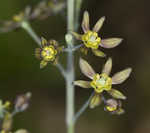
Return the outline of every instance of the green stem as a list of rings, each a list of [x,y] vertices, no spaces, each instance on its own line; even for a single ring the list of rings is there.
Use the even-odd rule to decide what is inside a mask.
[[[76,0],[76,4],[75,17],[75,28],[77,31],[79,24],[79,20],[81,8],[83,0]]]
[[[23,21],[21,24],[21,27],[25,30],[26,30],[29,35],[34,39],[37,44],[41,47],[41,42],[40,38],[39,38],[31,27],[29,23],[27,21]]]
[[[73,133],[75,132],[74,121],[73,122],[74,116],[74,99],[75,95],[74,86],[72,83],[73,83],[75,77],[74,68],[74,58],[73,51],[71,50],[73,47],[73,39],[72,35],[68,34],[70,35],[67,34],[66,36],[66,40],[68,47],[68,49],[71,49],[68,51],[67,62],[67,70],[66,87],[66,116],[67,132],[68,133]],[[67,32],[72,31],[74,31],[75,27],[74,29],[74,14],[75,16],[74,11],[75,9],[74,8],[75,0],[67,0]]]
[[[94,96],[95,92],[93,92],[89,98],[84,104],[81,108],[76,114],[74,118],[74,124],[76,122],[81,115],[88,107],[93,96]]]

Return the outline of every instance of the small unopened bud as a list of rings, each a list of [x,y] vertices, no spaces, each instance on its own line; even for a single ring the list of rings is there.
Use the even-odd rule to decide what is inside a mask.
[[[14,132],[16,133],[30,133],[25,129],[20,129],[16,131]]]
[[[8,132],[11,130],[12,126],[12,120],[13,122],[11,114],[7,113],[4,118],[3,122],[2,123],[2,127],[3,131]]]
[[[29,105],[29,102],[31,97],[31,93],[29,92],[23,95],[18,96],[16,99],[15,105],[15,109],[17,112],[21,112],[27,109]]]
[[[118,107],[118,102],[114,99],[110,99],[106,101],[106,105],[105,109],[110,112],[116,111]]]

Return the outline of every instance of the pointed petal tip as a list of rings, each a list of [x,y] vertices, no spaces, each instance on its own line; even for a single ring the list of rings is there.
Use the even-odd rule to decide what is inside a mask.
[[[88,10],[86,10],[85,9],[84,14],[89,14]]]
[[[102,17],[100,18],[104,20],[107,18],[104,16]]]
[[[107,61],[108,61],[112,62],[112,58],[110,56]]]
[[[79,63],[82,63],[82,61],[86,61],[81,57],[80,56]]]
[[[130,67],[126,68],[125,70],[128,74],[129,77],[132,71],[132,68]]]
[[[122,38],[117,38],[120,39],[120,43],[125,39]]]
[[[130,73],[132,72],[132,68],[130,67],[128,68],[127,68]]]

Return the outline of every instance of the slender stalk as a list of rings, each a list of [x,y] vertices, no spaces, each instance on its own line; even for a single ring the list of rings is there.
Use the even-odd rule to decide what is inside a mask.
[[[21,25],[22,28],[27,31],[28,34],[34,39],[37,44],[41,47],[41,42],[40,38],[39,38],[31,27],[29,23],[27,21],[23,21]]]
[[[75,94],[74,87],[73,83],[75,75],[74,70],[74,58],[73,51],[72,51],[70,43],[68,41],[68,49],[71,49],[68,51],[67,64],[67,70],[66,85],[66,90],[67,88],[66,93],[66,119],[67,129],[68,133],[74,133],[74,125],[73,121],[74,117],[74,98]]]
[[[75,16],[74,11],[75,7],[74,9],[75,0],[67,0],[67,30],[69,31],[71,31],[69,30],[74,31],[74,27],[75,29],[74,24],[74,14]]]
[[[60,71],[64,78],[66,78],[66,72],[60,63],[57,63],[56,65],[57,67]]]
[[[81,8],[83,0],[76,0],[76,4],[75,2],[76,6],[75,15],[75,28],[77,31],[79,24],[79,20]]]
[[[76,114],[74,118],[74,124],[76,122],[81,115],[88,107],[93,96],[95,92],[93,92],[89,98],[84,104],[81,108]]]
[[[74,57],[72,49],[73,45],[73,40],[72,35],[66,35],[66,40],[68,47],[68,49],[71,49],[68,51],[67,62],[67,70],[66,87],[66,116],[67,132],[68,133],[72,133],[76,132],[73,130],[75,129],[74,126],[74,121],[73,123],[74,115],[74,95],[75,97],[74,85],[72,84],[74,80],[75,75],[74,70]],[[74,31],[74,8],[75,0],[67,0],[67,32],[72,31]]]

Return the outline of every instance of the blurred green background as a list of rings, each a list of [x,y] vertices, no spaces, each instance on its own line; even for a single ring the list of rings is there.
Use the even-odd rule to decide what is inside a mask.
[[[150,106],[149,102],[150,94],[149,82],[150,76],[150,20],[149,7],[150,1],[146,0],[84,0],[80,20],[81,21],[83,11],[88,10],[90,14],[91,25],[94,25],[97,20],[102,16],[106,16],[106,21],[99,35],[104,38],[111,37],[123,37],[124,39],[123,43],[114,49],[104,49],[103,51],[109,56],[113,58],[113,73],[117,72],[129,66],[133,68],[132,76],[127,81],[120,85],[115,86],[116,88],[121,90],[128,98],[123,104],[126,113],[121,116],[113,116],[103,111],[103,105],[93,110],[88,109],[81,117],[76,126],[76,133],[95,133],[93,132],[102,133],[149,133],[150,131]],[[0,99],[9,100],[13,101],[18,94],[30,91],[33,93],[30,108],[25,112],[16,115],[13,130],[21,128],[26,128],[32,133],[65,133],[65,87],[64,80],[57,69],[53,66],[49,65],[44,69],[40,70],[39,66],[39,62],[34,56],[34,49],[38,46],[24,30],[19,30],[7,33],[1,34],[0,35]],[[66,32],[66,11],[64,11],[43,21],[35,21],[31,23],[33,27],[39,36],[43,36],[48,39],[53,38],[64,44],[64,35]],[[33,6],[41,0],[1,0],[0,7],[0,20],[10,19],[15,14],[29,5]],[[101,71],[102,66],[106,60],[96,57],[92,55],[84,56],[78,52],[76,54],[76,79],[87,79],[80,72],[78,65],[78,59],[81,55],[84,59],[88,59],[89,62],[97,72]],[[76,110],[80,107],[92,92],[76,87]],[[62,63],[65,64],[65,58],[62,56]]]

